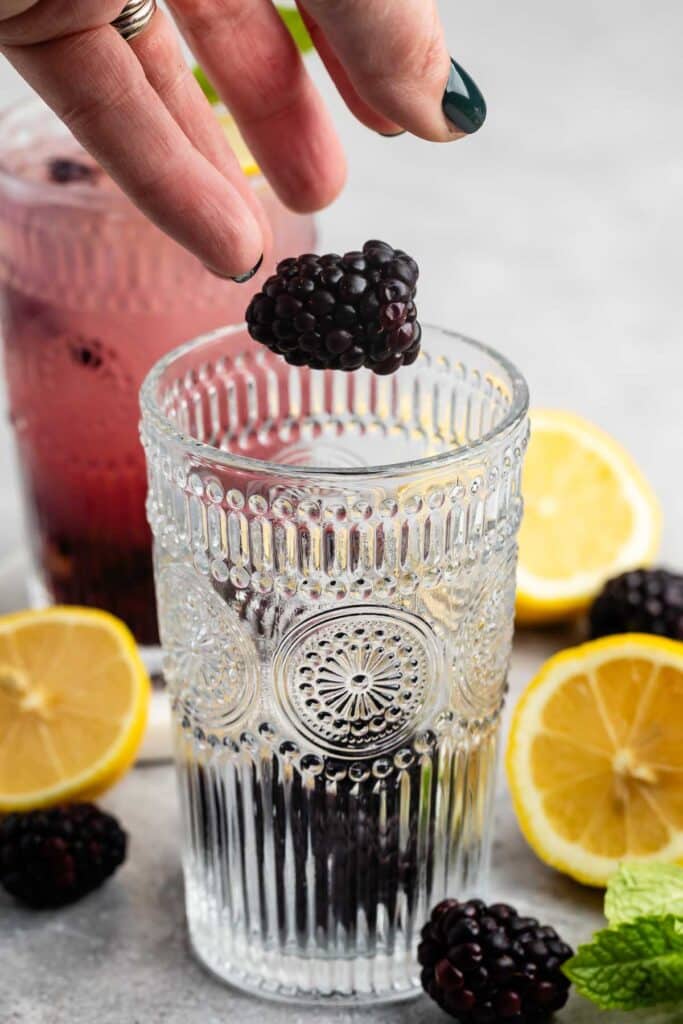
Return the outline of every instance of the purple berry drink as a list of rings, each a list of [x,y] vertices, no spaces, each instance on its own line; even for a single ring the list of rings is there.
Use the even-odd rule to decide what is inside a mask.
[[[213,278],[197,261],[145,220],[46,109],[33,101],[0,116],[3,143],[0,152],[0,314],[10,406],[24,486],[34,566],[30,589],[33,602],[81,603],[105,608],[125,619],[142,645],[157,642],[149,531],[145,517],[146,472],[139,442],[137,392],[145,373],[160,356],[180,342],[219,325],[241,321],[250,296],[261,287],[278,258],[314,247],[313,218],[296,216],[284,208],[261,177],[251,178],[272,222],[275,244],[258,275],[245,286]]]

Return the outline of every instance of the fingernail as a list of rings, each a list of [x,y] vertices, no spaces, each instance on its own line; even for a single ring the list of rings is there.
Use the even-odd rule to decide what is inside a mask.
[[[229,280],[238,283],[245,283],[251,279],[258,271],[262,265],[264,256],[262,255],[252,269],[243,275],[232,276],[224,273],[204,263],[205,267],[211,274],[224,280]]]
[[[402,129],[397,132],[390,132],[386,133],[382,132],[378,132],[379,135],[385,138],[393,138],[398,137],[406,133],[406,129]]]
[[[486,103],[481,92],[471,77],[455,60],[451,57],[451,67],[442,102],[442,109],[447,119],[459,130],[467,134],[471,134],[477,131],[484,123],[486,116]]]
[[[247,282],[253,278],[260,268],[263,262],[264,256],[262,254],[257,262],[252,269],[244,274],[235,276],[231,278],[234,282],[239,284]]]

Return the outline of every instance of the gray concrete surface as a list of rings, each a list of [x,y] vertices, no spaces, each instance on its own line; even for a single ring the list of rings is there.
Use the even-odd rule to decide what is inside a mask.
[[[683,7],[677,0],[579,0],[563,4],[524,0],[513,4],[487,0],[468,5],[442,2],[452,51],[475,76],[489,99],[490,118],[482,135],[450,147],[431,147],[412,139],[380,140],[354,124],[325,84],[350,156],[349,185],[342,199],[321,217],[322,245],[351,249],[368,236],[386,237],[414,252],[422,264],[421,305],[424,318],[463,330],[504,350],[527,373],[535,405],[564,406],[594,419],[618,437],[636,457],[659,493],[665,513],[662,561],[683,566],[683,510],[681,412],[683,370],[681,260],[683,169],[683,136],[681,132]],[[135,770],[107,800],[132,832],[131,860],[110,885],[78,906],[57,914],[31,915],[0,899],[0,1021],[15,1024],[209,1024],[240,1018],[245,1022],[354,1022],[430,1024],[443,1018],[426,1001],[364,1014],[285,1009],[246,999],[212,981],[190,958],[185,937],[177,846],[177,812],[170,768]],[[501,784],[491,894],[517,901],[565,931],[572,942],[587,936],[601,921],[599,897],[542,867],[521,840]],[[5,425],[0,426],[0,610],[23,603],[18,492]],[[571,637],[527,634],[517,639],[513,665],[513,697],[542,659]],[[604,1016],[577,998],[560,1018],[570,1024],[593,1021],[665,1023],[683,1019],[683,1011]],[[0,97],[7,102],[24,91],[9,68],[0,67]]]

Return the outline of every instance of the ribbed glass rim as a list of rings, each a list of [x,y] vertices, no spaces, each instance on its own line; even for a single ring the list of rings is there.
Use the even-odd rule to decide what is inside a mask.
[[[189,455],[200,457],[219,465],[251,472],[285,477],[328,480],[341,477],[375,478],[393,474],[409,475],[416,472],[435,469],[469,460],[496,441],[510,433],[522,422],[528,411],[529,397],[527,382],[515,365],[493,348],[459,333],[436,325],[423,324],[423,333],[436,332],[490,358],[509,378],[511,393],[510,407],[496,427],[473,442],[446,451],[412,460],[368,466],[311,466],[272,462],[232,453],[198,440],[178,430],[176,424],[162,412],[158,400],[158,387],[163,376],[174,363],[188,354],[221,338],[229,338],[246,331],[246,324],[237,324],[207,332],[173,349],[158,361],[145,377],[140,390],[140,403],[143,424],[149,423],[166,440],[172,442]]]
[[[22,130],[31,131],[36,139],[41,137],[29,119],[44,117],[46,125],[54,125],[67,138],[71,137],[69,131],[49,107],[36,96],[30,96],[0,109],[0,190],[20,201],[30,200],[54,205],[84,207],[106,211],[121,217],[140,218],[144,216],[124,193],[118,190],[94,188],[86,182],[74,183],[68,188],[57,182],[30,180],[13,171],[3,164],[3,155],[12,151],[13,142]],[[247,179],[253,183],[266,182],[262,174],[256,174]]]

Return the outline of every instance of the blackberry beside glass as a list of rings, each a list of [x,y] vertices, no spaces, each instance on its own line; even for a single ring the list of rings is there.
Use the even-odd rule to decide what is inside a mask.
[[[365,367],[380,375],[387,375],[415,362],[420,352],[421,328],[417,320],[415,297],[419,271],[416,261],[406,253],[378,240],[365,242],[362,251],[351,251],[342,256],[306,254],[281,261],[247,309],[246,319],[250,336],[295,366],[352,371]]]
[[[539,925],[537,919],[520,916],[513,907],[501,903],[489,905],[475,898],[462,903],[454,899],[446,899],[434,908],[429,922],[423,929],[418,955],[422,969],[421,980],[424,989],[444,1010],[463,1024],[495,1024],[501,1020],[515,1024],[534,1024],[546,1021],[567,1002],[570,983],[560,968],[574,953],[552,927]]]
[[[593,638],[628,632],[647,633],[683,641],[683,576],[663,569],[638,569],[624,573],[608,581],[594,602],[589,614],[590,632]]]
[[[77,803],[23,813],[9,814],[0,820],[0,884],[17,900],[33,908],[58,907],[74,902],[103,884],[126,859],[127,836],[115,818],[89,803]]]

